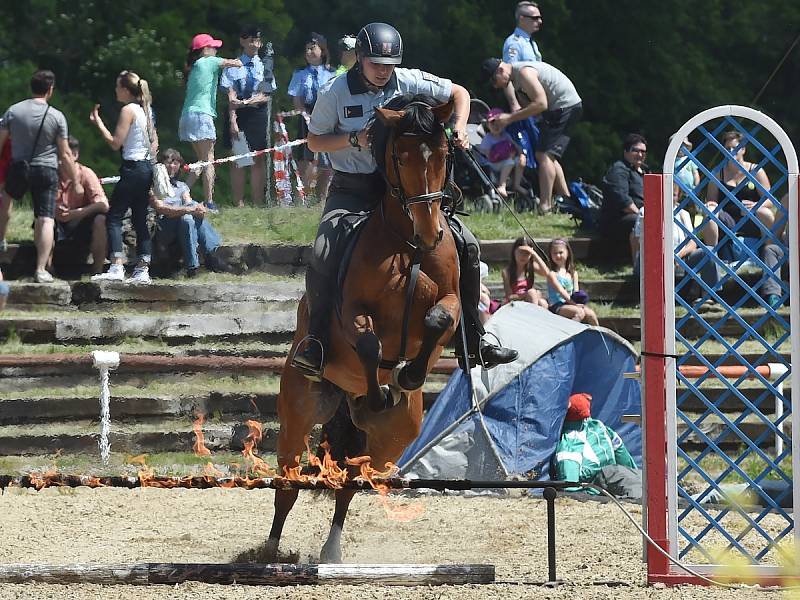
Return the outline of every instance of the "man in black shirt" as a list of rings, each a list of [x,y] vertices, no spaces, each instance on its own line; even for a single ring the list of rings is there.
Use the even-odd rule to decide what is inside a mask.
[[[603,180],[604,199],[601,212],[600,227],[605,238],[614,246],[613,258],[632,257],[631,242],[631,233],[636,221],[639,210],[643,204],[643,175],[648,171],[644,161],[647,150],[647,143],[644,137],[638,134],[630,134],[625,138],[623,158],[612,164]]]

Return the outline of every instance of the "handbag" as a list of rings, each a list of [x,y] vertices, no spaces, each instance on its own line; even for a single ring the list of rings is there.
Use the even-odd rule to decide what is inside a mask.
[[[157,161],[152,149],[152,141],[145,121],[144,131],[148,141],[148,149],[149,159],[153,168],[152,189],[152,193],[161,201],[174,196],[175,192],[165,165]]]
[[[11,161],[6,175],[5,188],[6,193],[14,199],[18,200],[22,198],[28,190],[30,183],[30,168],[35,152],[50,105],[48,104],[43,116],[36,136],[33,144],[30,159],[26,160]]]

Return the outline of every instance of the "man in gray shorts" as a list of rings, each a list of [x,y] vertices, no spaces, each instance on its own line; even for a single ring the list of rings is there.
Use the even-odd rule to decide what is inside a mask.
[[[505,89],[511,81],[522,109],[513,113],[500,115],[494,119],[503,126],[535,116],[542,115],[539,122],[540,134],[535,154],[538,164],[540,207],[545,212],[551,210],[553,191],[565,197],[570,195],[563,169],[559,162],[569,143],[569,131],[582,115],[582,101],[570,79],[557,68],[544,62],[525,62],[507,63],[495,58],[484,60],[481,69],[483,77],[498,89]]]
[[[30,161],[28,188],[32,197],[35,217],[34,240],[37,252],[37,260],[34,280],[40,283],[51,283],[54,277],[45,269],[53,248],[55,206],[59,183],[58,160],[62,161],[68,176],[68,181],[77,195],[82,195],[83,191],[77,166],[68,145],[67,123],[63,114],[47,104],[54,92],[55,76],[51,71],[44,70],[35,72],[30,82],[33,97],[11,106],[4,114],[0,128],[0,149],[11,135],[12,165],[7,176],[6,193],[14,171],[14,163],[21,161]]]
[[[293,357],[292,365],[312,380],[320,378],[324,368],[323,358],[329,335],[329,321],[336,290],[336,278],[346,238],[357,222],[376,208],[386,187],[368,145],[367,126],[375,111],[397,96],[423,94],[444,103],[453,98],[455,105],[454,144],[466,147],[466,122],[469,112],[469,93],[462,87],[450,81],[416,69],[395,68],[402,62],[402,39],[395,28],[385,23],[370,23],[359,32],[356,43],[357,62],[347,73],[333,79],[321,90],[311,116],[309,127],[308,145],[311,152],[328,152],[335,171],[313,248],[313,253],[306,279],[306,297],[310,313],[309,338]],[[487,368],[512,361],[518,356],[516,351],[490,344],[482,339],[483,331],[478,310],[480,291],[479,244],[469,230],[456,221],[451,227],[465,242],[461,257],[461,300],[467,335],[467,350],[471,364],[481,363]]]

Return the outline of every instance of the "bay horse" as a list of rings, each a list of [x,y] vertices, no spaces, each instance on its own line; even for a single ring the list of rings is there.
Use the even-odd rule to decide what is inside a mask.
[[[458,325],[460,315],[459,270],[456,246],[441,205],[450,163],[450,148],[443,125],[453,113],[454,102],[436,105],[434,100],[416,96],[379,108],[369,130],[373,155],[388,184],[385,195],[362,227],[341,288],[340,310],[330,312],[331,341],[322,382],[311,382],[287,362],[283,368],[277,406],[280,425],[277,447],[279,473],[298,466],[308,436],[315,424],[325,424],[332,455],[336,460],[368,454],[374,467],[382,470],[387,462],[396,462],[408,444],[418,436],[423,413],[422,384]],[[330,532],[320,554],[320,562],[341,562],[341,532],[355,490],[335,490],[335,509]],[[275,514],[265,549],[268,559],[274,560],[285,521],[298,496],[298,490],[275,491]],[[304,299],[298,306],[297,325],[290,357],[307,334],[308,310]],[[415,285],[409,287],[415,261],[418,266]],[[413,359],[402,360],[402,345]]]

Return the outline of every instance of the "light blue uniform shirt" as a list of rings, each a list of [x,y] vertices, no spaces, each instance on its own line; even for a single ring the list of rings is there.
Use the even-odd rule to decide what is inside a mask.
[[[336,76],[335,71],[325,65],[312,66],[308,64],[304,69],[299,69],[295,71],[287,89],[288,94],[293,97],[301,97],[307,109],[315,105],[320,91],[328,81]]]
[[[542,61],[542,55],[536,43],[527,32],[517,27],[511,35],[506,38],[503,47],[503,62],[512,63],[521,61],[536,62]]]
[[[407,94],[422,94],[430,96],[444,103],[452,97],[452,81],[415,69],[396,68],[390,81],[376,93],[369,91],[360,75],[360,71],[355,68],[329,82],[321,91],[313,110],[308,132],[318,135],[349,133],[363,129],[373,116],[375,109],[381,107],[397,96]],[[377,166],[369,149],[363,148],[349,147],[328,153],[334,170],[350,173],[372,174]]]
[[[238,99],[242,100],[249,98],[257,93],[269,94],[274,92],[277,88],[272,70],[266,68],[260,57],[256,54],[252,59],[243,53],[239,58],[243,65],[242,67],[229,67],[223,70],[220,80],[220,87],[226,90],[232,87],[236,90]],[[253,81],[248,82],[248,63],[252,60],[253,65],[252,70]]]

